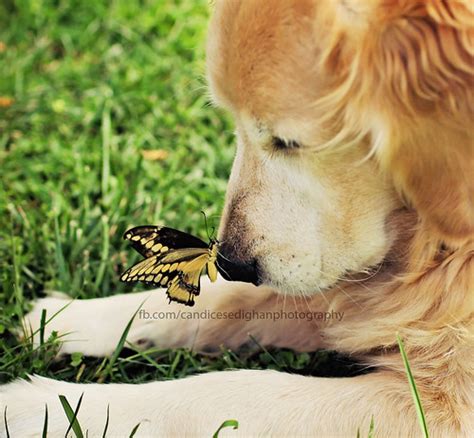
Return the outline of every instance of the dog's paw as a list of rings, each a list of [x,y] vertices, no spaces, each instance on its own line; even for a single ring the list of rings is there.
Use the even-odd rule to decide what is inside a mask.
[[[59,354],[70,354],[74,352],[81,352],[86,355],[100,357],[112,354],[126,326],[136,310],[133,303],[129,303],[126,299],[121,303],[116,301],[118,297],[84,300],[73,300],[65,295],[56,295],[40,299],[34,302],[32,309],[24,318],[22,324],[23,332],[21,336],[30,338],[35,346],[39,345],[42,337],[44,341],[55,338],[59,339],[60,345]],[[134,343],[139,347],[145,347],[152,343],[147,340],[137,339],[133,334],[138,327],[134,327],[129,333],[128,341]]]
[[[74,352],[81,352],[87,355],[96,356],[103,356],[109,354],[113,351],[113,347],[107,345],[103,332],[105,324],[98,328],[97,320],[102,318],[98,313],[101,306],[97,306],[98,300],[73,300],[65,294],[54,293],[46,297],[34,301],[31,311],[26,314],[22,322],[22,329],[21,338],[29,339],[36,348],[41,342],[59,341],[59,354],[70,354]]]
[[[32,310],[24,317],[22,338],[29,337],[36,347],[40,342],[41,336],[45,342],[52,337],[58,338],[60,342],[59,354],[70,354],[74,352],[80,352],[85,355],[100,357],[111,355],[115,351],[116,347],[130,320],[135,316],[127,337],[125,346],[131,345],[135,348],[143,349],[155,345],[165,348],[179,345],[183,342],[181,338],[190,325],[188,324],[177,334],[175,329],[177,321],[173,320],[147,318],[137,311],[145,307],[151,315],[168,307],[165,294],[160,291],[150,291],[141,293],[111,296],[104,298],[81,300],[74,300],[63,294],[57,294],[40,299],[34,302]]]

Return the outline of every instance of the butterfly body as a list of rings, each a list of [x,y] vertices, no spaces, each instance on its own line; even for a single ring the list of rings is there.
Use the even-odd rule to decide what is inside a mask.
[[[141,282],[167,288],[167,295],[169,299],[190,306],[194,305],[194,299],[200,292],[200,277],[205,271],[211,281],[216,281],[218,270],[217,260],[218,252],[218,242],[212,239],[209,244],[194,236],[168,227],[148,226],[139,226],[126,232],[123,238],[130,241],[133,248],[146,258],[134,265],[122,274],[121,280],[125,282]]]

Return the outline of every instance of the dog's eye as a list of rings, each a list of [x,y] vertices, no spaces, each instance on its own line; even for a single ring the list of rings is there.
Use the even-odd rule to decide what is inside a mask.
[[[300,144],[293,140],[285,140],[281,138],[277,137],[273,137],[272,139],[272,143],[273,147],[277,150],[287,150],[296,149],[300,148]]]

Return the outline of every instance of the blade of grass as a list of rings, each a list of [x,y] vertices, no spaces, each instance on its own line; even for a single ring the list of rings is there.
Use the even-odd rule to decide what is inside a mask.
[[[101,259],[95,282],[95,287],[98,288],[102,283],[106,269],[109,263],[109,248],[110,244],[109,239],[109,225],[108,221],[107,216],[102,216],[101,223],[102,221],[102,244]]]
[[[218,436],[221,430],[224,428],[232,427],[234,430],[239,428],[239,424],[237,420],[229,419],[231,420],[227,420],[222,423],[213,435],[213,438],[218,438]]]
[[[97,368],[94,374],[94,378],[100,378],[102,371],[106,365],[108,361],[108,359],[106,356],[101,362]]]
[[[18,249],[13,234],[11,234],[12,261],[13,263],[13,282],[14,292],[12,298],[14,299],[16,312],[18,316],[22,319],[23,317],[23,309],[21,305],[24,299],[23,292],[22,284],[20,280],[20,257],[18,253]]]
[[[74,412],[68,401],[64,395],[58,395],[63,408],[69,421],[69,426],[65,434],[66,437],[71,429],[73,430],[77,438],[84,438],[83,432],[77,419],[77,415],[79,411],[82,400],[84,394],[81,394],[80,399],[79,397],[78,403]]]
[[[99,384],[100,383],[104,382],[105,378],[112,372],[112,369],[119,355],[123,348],[125,343],[132,324],[135,318],[142,306],[144,302],[142,302],[129,321],[126,326],[121,336],[113,354],[112,355],[104,371],[100,376],[98,380]]]
[[[374,438],[374,419],[373,415],[372,415],[369,427],[368,436],[368,438]]]
[[[43,427],[42,434],[42,438],[47,438],[48,420],[48,408],[46,403],[45,406],[45,415]]]
[[[46,309],[42,309],[40,323],[40,346],[43,346],[44,344],[45,327],[46,323],[46,313],[47,313]]]
[[[83,362],[80,366],[75,378],[76,383],[79,383],[86,367],[86,364],[84,363]]]
[[[140,423],[138,423],[132,430],[129,436],[129,438],[133,438],[137,431],[140,425]]]
[[[144,351],[140,351],[135,349],[136,352],[137,353],[122,360],[125,362],[132,362],[137,358],[142,358],[151,366],[156,369],[161,373],[164,374],[165,372],[165,368],[155,360],[151,357],[150,358],[149,354],[157,352],[160,352],[164,349],[158,348],[152,348]]]
[[[4,413],[4,419],[5,427],[6,437],[9,438],[10,438],[9,427],[8,429],[7,414],[7,406],[5,406]]]
[[[284,364],[279,363],[279,362],[265,347],[261,345],[255,337],[250,334],[248,334],[249,338],[269,357],[274,363],[277,367],[282,368],[284,367]]]
[[[106,102],[102,115],[102,176],[101,180],[102,200],[104,205],[108,205],[109,200],[108,191],[109,186],[110,166],[110,150],[111,128],[111,121],[109,104]]]
[[[181,350],[178,350],[168,372],[168,377],[175,377],[174,375],[179,362],[182,357],[183,354]]]
[[[108,429],[109,423],[109,409],[110,407],[108,403],[107,408],[106,422],[105,424],[102,436],[102,438],[106,438],[106,434]]]
[[[409,361],[407,355],[405,351],[403,342],[398,333],[397,335],[397,339],[400,351],[403,361],[408,379],[411,392],[414,400],[418,418],[420,423],[424,438],[429,438],[429,434],[424,413],[423,409],[419,395],[413,375],[410,368]]]
[[[55,252],[57,267],[58,265],[59,277],[61,286],[61,290],[65,291],[69,276],[68,269],[65,261],[64,254],[61,241],[59,227],[58,215],[55,215],[54,220],[55,247]]]

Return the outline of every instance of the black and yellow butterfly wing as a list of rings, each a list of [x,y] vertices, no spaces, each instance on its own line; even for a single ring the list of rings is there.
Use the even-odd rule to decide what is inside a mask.
[[[167,286],[169,281],[176,276],[178,272],[186,270],[188,273],[190,268],[198,268],[201,263],[205,266],[206,261],[203,259],[207,259],[208,249],[196,248],[184,248],[186,249],[171,250],[166,254],[153,255],[139,262],[128,269],[121,275],[121,280],[125,282],[135,282],[140,281],[156,285]]]
[[[213,263],[215,250],[214,247],[210,248],[206,246],[205,248],[192,248],[170,249],[164,254],[156,254],[134,265],[122,274],[121,280],[125,282],[136,282],[138,281],[158,286],[167,287],[167,294],[171,301],[175,301],[189,305],[194,305],[194,296],[199,295],[200,291],[200,277],[207,265]]]
[[[172,228],[149,225],[135,227],[129,230],[124,235],[124,239],[129,240],[133,248],[145,257],[149,257],[156,255],[164,254],[171,249],[198,248],[208,249],[208,244],[200,239],[192,235]]]
[[[194,306],[194,299],[196,295],[199,295],[200,289],[200,277],[198,277],[194,285],[189,283],[182,272],[179,272],[178,275],[171,280],[168,286],[166,293],[170,301],[174,301],[190,306]]]
[[[200,279],[203,272],[207,267],[209,276],[209,267],[211,263],[214,267],[213,254],[213,249],[211,246],[207,252],[198,256],[187,262],[179,262],[183,264],[178,271],[178,275],[168,284],[167,295],[170,301],[176,301],[190,306],[194,305],[194,297],[200,295]],[[166,256],[170,259],[175,255],[171,253]],[[211,281],[215,281],[210,275]]]

